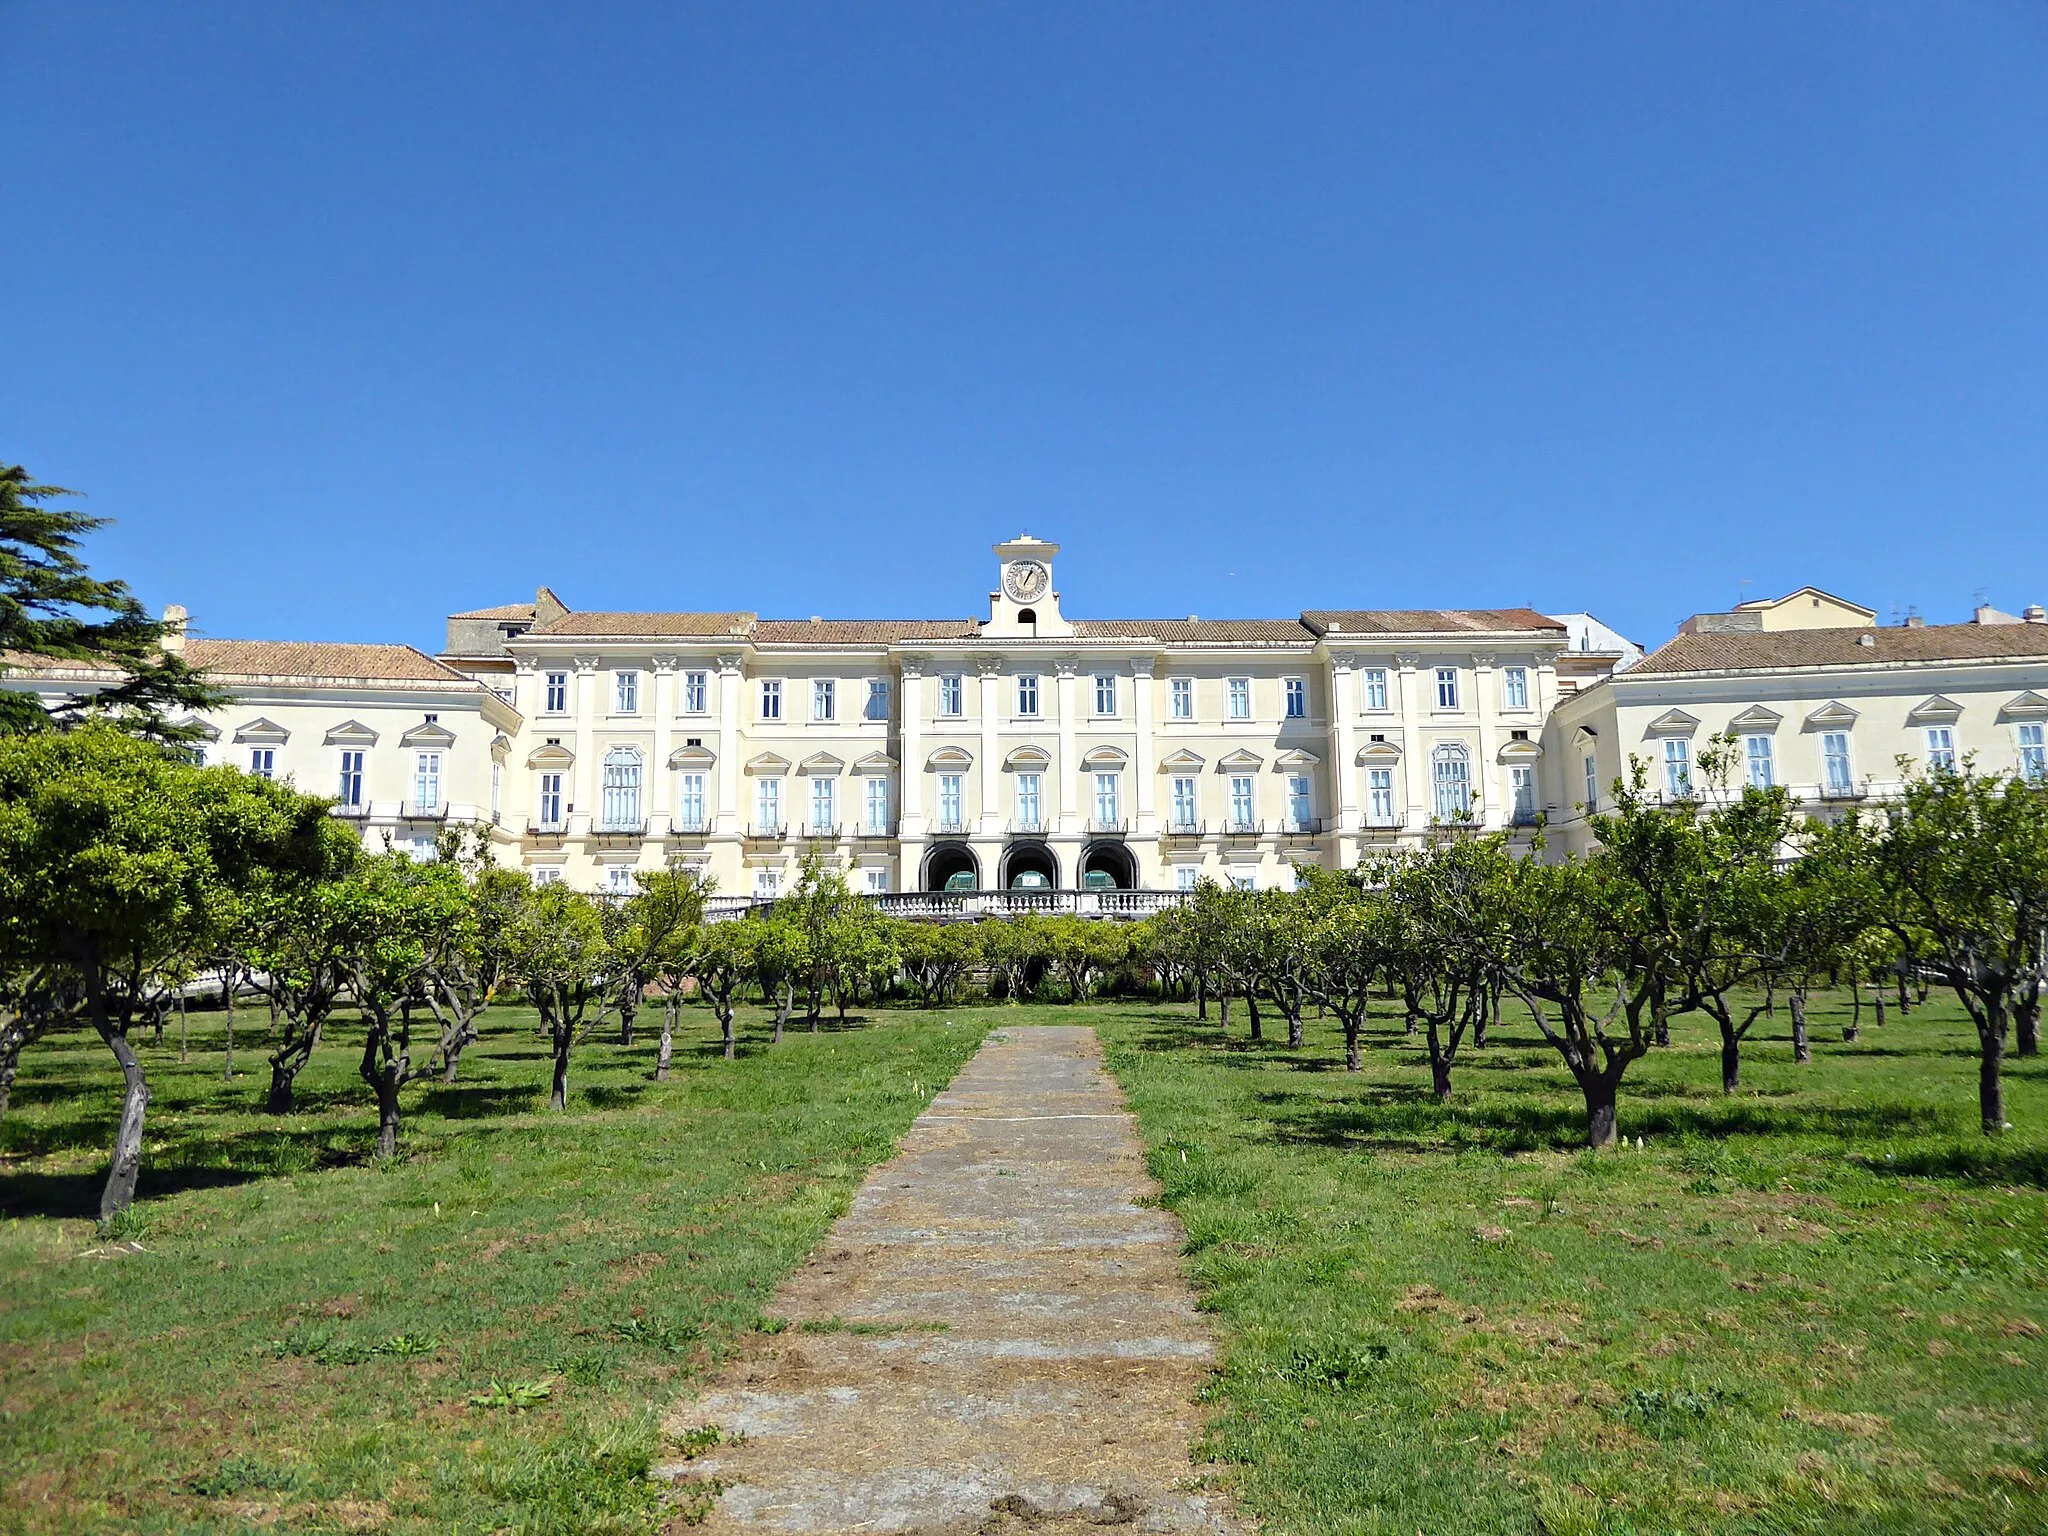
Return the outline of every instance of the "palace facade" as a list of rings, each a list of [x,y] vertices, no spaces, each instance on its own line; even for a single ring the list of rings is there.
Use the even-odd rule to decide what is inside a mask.
[[[186,639],[172,609],[172,640],[232,698],[196,725],[201,756],[333,796],[370,845],[424,850],[450,821],[485,825],[500,861],[583,889],[631,890],[635,874],[676,864],[702,869],[727,899],[771,897],[789,888],[806,854],[821,853],[867,893],[1093,891],[1091,910],[1118,911],[1116,892],[1184,892],[1206,878],[1256,888],[1289,886],[1304,862],[1337,869],[1452,826],[1490,828],[1569,852],[1591,841],[1586,817],[1639,758],[1656,786],[1678,794],[1708,736],[1734,734],[1750,781],[1785,784],[1820,814],[1897,790],[1897,759],[2048,775],[2048,621],[1981,611],[1973,625],[1876,627],[1872,612],[1811,589],[1696,619],[1649,656],[1589,615],[1487,610],[1310,610],[1279,619],[1095,619],[1066,616],[1054,577],[1055,545],[1025,537],[996,546],[996,583],[983,613],[955,619],[764,619],[751,612],[634,613],[574,610],[543,588],[534,601],[451,615],[440,656],[402,646]],[[53,702],[105,680],[91,671],[12,658],[0,686],[34,689]]]

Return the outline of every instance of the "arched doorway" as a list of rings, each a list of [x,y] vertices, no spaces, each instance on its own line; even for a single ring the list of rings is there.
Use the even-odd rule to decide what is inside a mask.
[[[972,878],[972,888],[978,888],[981,882],[978,860],[972,850],[964,844],[947,842],[933,845],[924,856],[922,886],[924,890],[933,892],[944,891],[955,876],[965,873]]]
[[[1092,874],[1106,875],[1117,889],[1134,889],[1136,884],[1135,861],[1128,848],[1119,842],[1098,842],[1089,845],[1082,855],[1080,884],[1084,888],[1091,884],[1088,877]]]
[[[1060,885],[1057,857],[1045,843],[1033,840],[1013,843],[1004,852],[1001,869],[1001,882],[1004,889],[1027,888],[1053,889]]]

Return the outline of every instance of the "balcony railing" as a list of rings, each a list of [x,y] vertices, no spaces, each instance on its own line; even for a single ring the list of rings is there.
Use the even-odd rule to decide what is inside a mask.
[[[1390,816],[1370,816],[1365,819],[1362,830],[1367,833],[1392,833],[1400,831],[1404,824],[1404,818],[1398,814]]]
[[[1818,786],[1818,797],[1823,800],[1842,801],[1860,800],[1869,797],[1868,780],[1858,781],[1853,779],[1847,782],[1827,782]]]
[[[786,837],[788,829],[784,822],[751,823],[747,830],[747,838],[759,840],[780,840]]]
[[[1041,889],[956,892],[867,893],[863,898],[888,915],[923,921],[968,921],[1026,914],[1071,914],[1089,918],[1134,919],[1177,907],[1191,899],[1192,893],[1182,891]],[[706,907],[707,919],[715,921],[737,917],[773,905],[774,897],[713,897]]]
[[[897,835],[895,824],[891,821],[876,822],[864,821],[857,826],[856,836],[862,839],[892,839]]]
[[[1090,819],[1087,824],[1089,834],[1111,836],[1122,836],[1128,832],[1128,823],[1124,820],[1110,820]]]
[[[707,817],[679,817],[671,819],[670,829],[671,835],[684,836],[707,836],[711,830],[711,820]]]
[[[1284,820],[1281,830],[1284,836],[1319,836],[1324,830],[1324,822],[1321,818],[1290,816]]]
[[[1222,830],[1224,837],[1249,837],[1261,835],[1263,829],[1263,822],[1255,819],[1230,818],[1223,823]]]
[[[638,837],[644,835],[646,827],[645,818],[640,818],[629,822],[617,820],[601,820],[594,823],[591,829],[593,835],[604,837]]]
[[[806,823],[801,829],[799,835],[802,839],[819,841],[834,840],[839,836],[839,827],[837,823],[822,824],[816,823]]]
[[[446,819],[448,812],[447,802],[443,801],[433,802],[407,802],[403,805],[401,815],[405,820],[441,820]]]
[[[1009,825],[1009,833],[1013,836],[1044,836],[1049,830],[1047,823],[1041,818],[1016,818]]]
[[[929,825],[929,830],[932,834],[954,836],[965,835],[969,829],[964,819],[956,817],[952,818],[937,817]]]
[[[367,802],[358,801],[353,803],[337,803],[333,808],[333,814],[340,817],[352,819],[368,818],[369,807]]]
[[[567,822],[559,817],[554,819],[532,819],[527,822],[527,834],[534,836],[549,836],[558,837],[564,834]]]
[[[1192,838],[1204,835],[1206,825],[1199,820],[1187,819],[1170,819],[1161,827],[1161,836],[1172,838]]]

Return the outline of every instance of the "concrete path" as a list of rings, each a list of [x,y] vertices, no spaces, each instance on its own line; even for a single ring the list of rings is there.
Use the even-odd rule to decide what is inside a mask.
[[[1238,1529],[1219,1495],[1202,1493],[1186,1449],[1200,1422],[1192,1400],[1210,1371],[1213,1346],[1178,1267],[1183,1231],[1170,1215],[1134,1203],[1152,1188],[1121,1092],[1103,1070],[1094,1032],[1074,1026],[998,1030],[907,1133],[899,1156],[872,1174],[816,1254],[781,1287],[769,1313],[790,1320],[666,1422],[673,1435],[715,1423],[729,1442],[661,1473],[725,1486],[706,1529],[792,1533],[995,1532],[1126,1525],[1138,1530],[1219,1533]]]

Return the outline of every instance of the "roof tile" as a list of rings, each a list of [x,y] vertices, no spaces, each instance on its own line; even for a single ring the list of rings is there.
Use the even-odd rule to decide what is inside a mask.
[[[2048,659],[2048,624],[1993,625],[1958,624],[1937,626],[1853,627],[1785,631],[1701,632],[1679,635],[1622,675],[1631,678],[1639,675],[1963,660]],[[1858,643],[1869,636],[1871,645]]]

